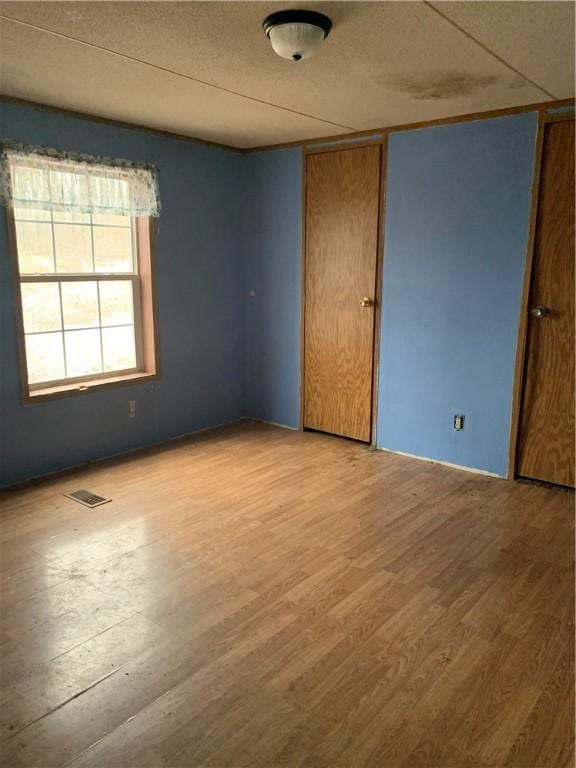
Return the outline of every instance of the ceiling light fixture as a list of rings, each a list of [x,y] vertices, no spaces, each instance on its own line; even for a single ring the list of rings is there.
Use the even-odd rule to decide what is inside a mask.
[[[279,56],[297,62],[311,57],[318,49],[331,30],[332,22],[328,17],[318,12],[303,10],[286,10],[273,13],[265,18],[262,25],[274,50]]]

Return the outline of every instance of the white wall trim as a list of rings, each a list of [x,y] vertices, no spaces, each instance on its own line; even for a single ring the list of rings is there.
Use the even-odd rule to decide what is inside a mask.
[[[376,449],[389,453],[426,462],[437,464],[451,468],[472,473],[500,479],[507,479],[506,477],[495,473],[480,469],[457,464],[439,460],[416,455],[400,451],[397,451],[385,448]]]
[[[246,420],[269,425],[277,427],[294,431],[299,431],[299,428],[275,422],[257,418],[253,417],[246,417],[245,416]]]

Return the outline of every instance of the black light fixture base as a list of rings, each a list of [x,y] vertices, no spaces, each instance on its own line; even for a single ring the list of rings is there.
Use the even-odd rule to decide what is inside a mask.
[[[332,27],[332,22],[330,18],[318,12],[313,11],[293,9],[275,12],[266,17],[262,23],[262,25],[267,36],[274,27],[285,24],[292,24],[296,23],[309,24],[319,27],[323,30],[325,40],[328,35]]]

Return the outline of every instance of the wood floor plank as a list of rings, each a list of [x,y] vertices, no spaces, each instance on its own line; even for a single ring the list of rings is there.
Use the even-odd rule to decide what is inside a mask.
[[[558,659],[553,673],[548,681],[530,715],[517,735],[504,762],[505,768],[521,768],[526,765],[538,765],[539,753],[551,747],[548,741],[552,724],[550,720],[550,709],[562,710],[562,701],[569,708],[569,700],[573,695],[574,677],[573,672],[574,656],[573,647],[566,649],[562,656]],[[574,738],[574,721],[567,726],[563,736],[566,745],[561,748],[568,752]],[[547,764],[545,758],[541,764]],[[559,760],[558,765],[562,764]]]
[[[500,480],[373,450],[363,445],[315,433],[299,433],[247,422],[46,479],[0,495],[0,763],[11,768],[283,768],[574,768],[574,495],[557,490]],[[80,486],[113,498],[111,503],[90,511],[61,495]]]

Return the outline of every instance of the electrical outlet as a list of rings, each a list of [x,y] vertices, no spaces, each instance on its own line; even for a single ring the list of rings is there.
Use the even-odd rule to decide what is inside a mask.
[[[131,400],[129,401],[128,402],[128,409],[129,417],[133,419],[136,415],[136,402],[135,400]]]
[[[454,417],[453,423],[453,427],[455,431],[461,431],[464,427],[464,419],[465,419],[464,415],[460,415],[456,414]]]

